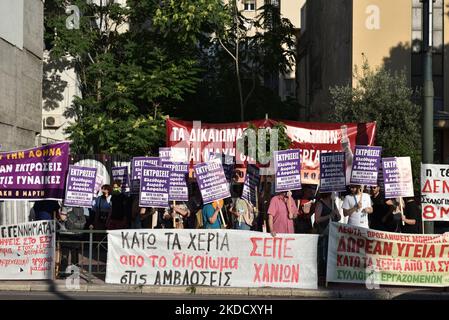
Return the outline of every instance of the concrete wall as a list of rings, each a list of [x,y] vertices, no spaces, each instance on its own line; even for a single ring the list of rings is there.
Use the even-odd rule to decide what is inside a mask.
[[[23,49],[11,43],[0,37],[0,83],[0,132],[2,132],[1,150],[6,151],[33,147],[35,143],[35,135],[41,131],[42,79],[43,26],[43,2],[39,0],[28,0],[24,2],[23,15]],[[11,13],[7,11],[0,11],[0,20],[4,19]]]

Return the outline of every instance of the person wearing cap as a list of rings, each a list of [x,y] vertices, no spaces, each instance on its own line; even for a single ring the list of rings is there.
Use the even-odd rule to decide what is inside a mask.
[[[342,206],[344,215],[349,217],[348,221],[348,225],[350,225],[358,227],[369,228],[368,215],[373,212],[372,203],[371,199],[369,195],[365,193],[363,193],[360,185],[350,185],[350,193],[345,198]]]

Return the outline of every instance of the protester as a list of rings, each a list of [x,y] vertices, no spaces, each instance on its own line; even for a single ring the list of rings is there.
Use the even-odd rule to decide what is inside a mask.
[[[407,198],[404,198],[405,204],[402,217],[403,224],[401,228],[401,233],[409,233],[414,234],[421,233],[421,222],[419,218],[421,213],[420,209],[412,196]]]
[[[312,227],[313,229],[311,218],[315,211],[315,198],[314,200],[315,192],[315,188],[310,185],[303,185],[302,194],[297,202],[299,203],[298,210],[298,217],[294,221],[295,233],[300,233],[305,234],[312,233]]]
[[[220,229],[222,225],[222,223],[220,220],[220,210],[221,210],[223,206],[223,202],[222,200],[214,203],[210,203],[203,206],[202,212],[203,218],[203,228],[206,229]]]
[[[127,212],[129,209],[129,200],[127,196],[122,192],[121,184],[121,180],[114,180],[113,185],[112,194],[110,199],[111,209],[106,222],[106,226],[107,230],[124,229],[128,227],[128,223]]]
[[[93,228],[100,230],[106,230],[106,223],[111,211],[111,198],[112,188],[109,184],[104,184],[101,188],[102,195],[96,198],[93,206],[94,218]]]
[[[372,203],[369,195],[362,192],[360,185],[350,185],[350,193],[345,198],[342,206],[344,215],[349,217],[348,221],[348,225],[350,225],[358,227],[369,228],[368,219],[368,214],[371,214],[373,210],[372,207]]]
[[[294,225],[293,220],[297,217],[298,213],[298,209],[296,205],[293,200],[291,191],[279,193],[272,198],[268,210],[268,226],[271,233],[273,237],[278,233],[294,233]]]
[[[382,193],[379,185],[369,187],[370,191],[372,203],[373,212],[369,216],[369,225],[371,229],[383,231],[388,231],[389,229],[387,223],[382,219],[390,214],[390,206],[388,205],[383,193]]]
[[[230,212],[235,218],[234,225],[234,229],[243,230],[252,230],[253,227],[256,221],[255,218],[254,209],[253,205],[246,200],[242,198],[238,198],[235,202],[234,206],[230,208]]]
[[[194,221],[192,221],[193,216],[190,211],[188,207],[187,202],[177,202],[171,206],[171,216],[173,220],[174,218],[174,227],[175,229],[194,228]]]
[[[60,209],[60,206],[57,200],[40,200],[35,202],[33,206],[34,215],[35,216],[31,218],[36,221],[43,220],[51,220],[55,219]]]
[[[332,198],[332,193],[320,193],[320,200],[317,202],[315,210],[315,223],[318,229],[318,232],[323,235],[323,234],[328,235],[328,226],[330,221],[338,222],[341,218],[338,209],[335,204]]]

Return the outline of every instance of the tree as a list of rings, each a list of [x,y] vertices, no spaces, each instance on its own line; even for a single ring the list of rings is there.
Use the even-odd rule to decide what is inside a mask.
[[[368,122],[377,121],[376,140],[376,145],[383,146],[382,157],[390,157],[411,156],[415,187],[419,186],[421,155],[421,107],[413,102],[414,94],[413,90],[408,87],[405,72],[394,73],[383,68],[372,71],[366,59],[361,68],[361,73],[356,66],[354,76],[356,80],[356,87],[350,85],[330,88],[332,106],[335,108],[335,120],[342,122]]]
[[[72,2],[82,12],[78,28],[70,29],[66,27],[66,0],[50,0],[45,2],[45,33],[46,43],[50,44],[52,59],[62,59],[69,56],[72,63],[66,67],[74,67],[79,80],[82,95],[76,98],[72,106],[66,111],[66,116],[76,121],[68,129],[69,138],[73,141],[72,150],[79,153],[112,153],[131,156],[155,153],[164,140],[164,122],[166,112],[175,104],[183,100],[186,93],[193,93],[199,80],[199,73],[196,41],[207,29],[208,21],[217,9],[215,0],[200,0],[193,6],[191,1],[181,0],[176,1],[128,0],[125,6],[106,0],[95,1],[77,0]]]
[[[286,73],[292,70],[295,60],[295,29],[288,19],[281,17],[279,7],[271,5],[266,5],[259,8],[257,17],[253,20],[247,18],[237,9],[236,0],[231,0],[222,9],[221,14],[210,27],[212,32],[199,41],[200,51],[199,63],[203,70],[201,80],[195,93],[187,96],[182,108],[175,108],[171,113],[182,118],[191,119],[201,116],[201,120],[216,122],[231,122],[264,117],[268,113],[274,117],[296,118],[298,107],[296,100],[281,101],[277,89],[268,86],[264,81],[267,75],[278,77],[280,73]],[[193,108],[198,111],[193,114],[189,111]]]

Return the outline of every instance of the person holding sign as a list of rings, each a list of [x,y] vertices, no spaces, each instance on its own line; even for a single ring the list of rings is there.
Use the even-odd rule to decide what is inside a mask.
[[[271,199],[270,204],[268,210],[268,225],[272,236],[275,237],[277,233],[294,233],[294,219],[296,219],[298,215],[298,209],[292,197],[292,191],[282,192],[278,194]]]
[[[243,230],[251,230],[252,227],[255,221],[254,209],[251,203],[250,204],[248,200],[240,198],[240,197],[236,199],[235,204],[231,207],[229,211],[235,216],[236,220],[234,225],[234,229]]]
[[[372,206],[372,202],[370,196],[362,191],[362,187],[359,185],[350,185],[350,194],[345,197],[342,207],[344,216],[349,216],[348,224],[354,226],[366,228],[369,228],[368,218],[368,214],[371,214],[373,211]]]
[[[219,217],[220,213],[221,208],[222,210],[223,204],[223,200],[219,200],[214,203],[211,203],[204,205],[202,212],[203,216],[203,225],[204,229],[221,229],[222,222],[221,222]]]

